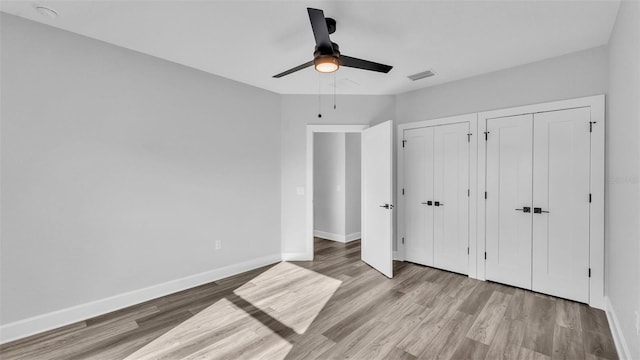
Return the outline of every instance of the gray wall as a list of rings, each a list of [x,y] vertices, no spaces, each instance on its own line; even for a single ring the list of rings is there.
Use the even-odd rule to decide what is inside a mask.
[[[353,133],[346,133],[346,162],[345,166],[346,178],[345,182],[346,210],[346,235],[353,234],[361,232],[361,134]]]
[[[599,47],[529,64],[402,94],[397,96],[397,122],[402,123],[419,121],[449,116],[564,99],[600,94],[606,93],[608,85],[608,56],[606,47]]]
[[[3,13],[1,17],[1,164],[1,320],[3,324],[249,260],[280,253],[280,110],[279,95]],[[214,250],[215,240],[222,240],[222,250]]]
[[[346,153],[344,133],[316,133],[314,139],[314,230],[344,236],[346,224],[345,191],[346,170],[345,165]]]
[[[636,333],[636,317],[640,311],[640,140],[640,70],[640,3],[623,1],[620,7],[617,20],[610,39],[609,50],[610,73],[606,138],[606,198],[605,221],[606,241],[605,262],[606,268],[605,291],[618,320],[633,359],[640,359],[640,337]]]
[[[281,167],[282,171],[281,186],[281,216],[282,252],[288,254],[305,254],[308,241],[306,237],[306,196],[297,194],[297,187],[304,188],[306,183],[306,124],[376,124],[395,118],[395,96],[338,96],[337,110],[332,109],[332,96],[322,96],[323,114],[322,118],[318,118],[318,96],[310,95],[282,95],[281,100],[282,121],[281,126],[282,135],[281,154]]]

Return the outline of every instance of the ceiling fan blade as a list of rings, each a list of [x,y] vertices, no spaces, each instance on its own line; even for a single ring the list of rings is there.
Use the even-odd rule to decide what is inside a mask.
[[[330,39],[327,25],[323,10],[311,8],[307,8],[310,20],[316,43],[317,48],[319,49],[330,50],[333,54],[333,48],[332,43]]]
[[[302,64],[291,69],[287,70],[283,72],[273,76],[273,78],[280,78],[284,76],[288,75],[295,72],[311,66],[314,65],[314,61],[309,61],[309,62]]]
[[[341,66],[343,66],[361,69],[385,73],[387,73],[394,67],[387,65],[378,63],[365,60],[343,55],[340,55],[339,60]]]

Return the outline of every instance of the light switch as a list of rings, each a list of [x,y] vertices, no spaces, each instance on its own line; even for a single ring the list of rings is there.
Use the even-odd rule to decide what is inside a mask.
[[[305,193],[305,188],[301,186],[297,186],[299,187],[296,187],[296,194],[299,195],[304,195]]]

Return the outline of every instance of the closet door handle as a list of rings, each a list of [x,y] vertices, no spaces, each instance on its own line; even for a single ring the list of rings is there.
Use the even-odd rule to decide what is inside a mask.
[[[538,207],[534,207],[534,213],[538,214],[543,213],[549,213],[549,211],[542,210],[542,209]]]
[[[421,204],[430,206],[432,205],[432,201],[428,200],[430,201],[425,202],[421,202]]]
[[[531,208],[529,207],[524,207],[521,209],[514,209],[517,211],[523,211],[523,213],[529,213],[531,212]]]
[[[434,206],[444,206],[444,203],[438,202],[440,201],[435,201],[434,204]]]

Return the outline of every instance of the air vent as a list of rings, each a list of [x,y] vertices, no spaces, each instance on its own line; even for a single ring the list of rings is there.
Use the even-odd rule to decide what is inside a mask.
[[[409,79],[413,81],[419,80],[425,78],[430,77],[435,75],[435,73],[430,70],[408,76]]]

